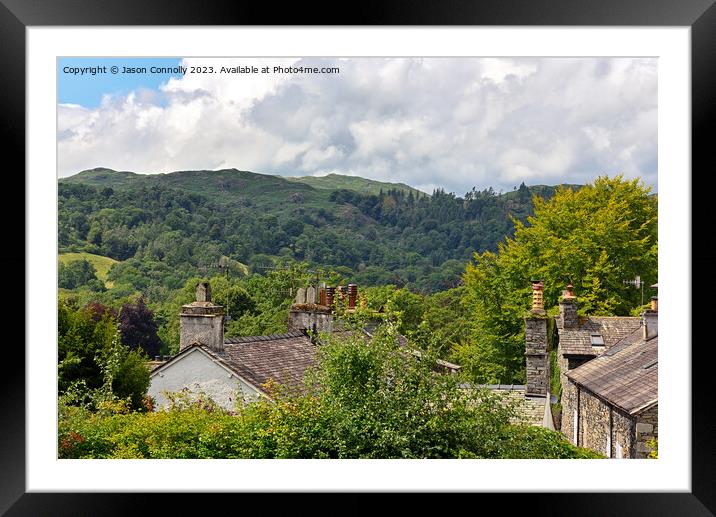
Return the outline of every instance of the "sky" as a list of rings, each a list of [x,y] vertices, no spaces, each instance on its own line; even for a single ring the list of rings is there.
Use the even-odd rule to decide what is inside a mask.
[[[510,191],[521,184],[588,183],[601,174],[639,178],[657,191],[657,58],[193,58],[135,59],[58,59],[58,161],[60,178],[97,166],[143,173],[233,168],[267,174],[303,176],[335,173],[408,184],[427,192],[439,187],[462,196],[472,188]],[[124,67],[146,67],[146,73],[123,73]],[[238,66],[255,68],[253,72],[220,70]],[[152,74],[150,66],[176,69]],[[104,66],[93,74],[72,71]],[[318,74],[294,71],[316,66]],[[320,73],[326,68],[339,68],[339,73]]]

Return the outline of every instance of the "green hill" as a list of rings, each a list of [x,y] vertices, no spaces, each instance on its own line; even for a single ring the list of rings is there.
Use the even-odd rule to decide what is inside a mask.
[[[61,250],[79,251],[120,261],[109,277],[118,287],[131,285],[134,290],[159,293],[162,288],[177,288],[187,278],[202,271],[219,270],[216,265],[222,256],[256,271],[279,258],[305,261],[314,266],[340,267],[347,277],[365,285],[397,284],[431,292],[459,284],[464,265],[476,251],[496,250],[498,243],[514,231],[512,216],[523,221],[533,212],[532,193],[550,198],[556,187],[542,186],[521,188],[502,194],[491,189],[473,190],[462,197],[437,189],[431,195],[421,194],[409,186],[335,174],[319,178],[288,178],[234,169],[174,172],[165,174],[143,174],[99,168],[58,180],[58,243]],[[236,274],[245,274],[245,268],[236,266]]]
[[[303,183],[290,181],[284,177],[237,170],[237,169],[182,171],[160,174],[139,174],[102,168],[98,168],[81,172],[73,176],[59,179],[60,183],[90,185],[96,187],[118,189],[151,187],[180,188],[185,192],[189,192],[204,196],[211,201],[229,205],[267,208],[274,210],[287,204],[301,204],[315,208],[328,208],[329,192]]]
[[[91,185],[97,187],[109,187],[114,188],[127,186],[132,184],[138,180],[141,181],[142,175],[136,173],[125,171],[116,171],[112,169],[104,168],[95,168],[79,172],[72,176],[65,178],[61,178],[59,182]]]
[[[329,174],[325,176],[319,176],[287,177],[288,180],[306,184],[317,189],[336,190],[346,189],[355,191],[364,194],[378,195],[381,191],[386,192],[389,190],[400,190],[407,194],[411,192],[415,195],[423,196],[428,194],[402,183],[398,183],[382,182],[359,177],[336,174]]]
[[[91,263],[94,267],[98,278],[103,281],[108,288],[112,288],[112,282],[107,281],[107,276],[109,269],[119,261],[108,257],[85,252],[77,252],[75,253],[60,253],[58,257],[58,262],[65,264],[84,259]]]

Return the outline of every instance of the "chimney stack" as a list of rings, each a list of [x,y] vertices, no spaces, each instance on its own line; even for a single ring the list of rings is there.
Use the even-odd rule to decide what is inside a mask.
[[[532,308],[525,317],[525,340],[526,374],[527,381],[526,392],[528,396],[546,397],[549,389],[550,370],[547,318],[543,303],[543,282],[536,280],[531,282],[533,290],[532,301]]]
[[[223,352],[224,338],[224,312],[223,307],[215,304],[211,300],[211,288],[209,282],[201,282],[197,284],[195,294],[196,300],[189,304],[183,305],[180,314],[180,351],[192,345],[198,344],[207,346],[217,352]]]
[[[658,298],[654,295],[651,299],[651,307],[649,310],[645,310],[642,314],[643,338],[646,340],[652,339],[658,335]]]
[[[559,316],[557,320],[557,327],[560,329],[569,329],[578,327],[579,324],[577,311],[578,309],[577,300],[573,291],[573,285],[569,283],[562,295],[559,305]]]
[[[333,288],[330,287],[322,288],[317,292],[315,288],[309,285],[307,288],[299,288],[293,303],[289,311],[288,320],[289,329],[294,330],[309,330],[315,332],[328,332],[332,331],[333,321],[331,307],[333,300]]]

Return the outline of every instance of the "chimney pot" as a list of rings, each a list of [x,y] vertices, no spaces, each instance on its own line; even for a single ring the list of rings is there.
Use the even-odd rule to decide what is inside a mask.
[[[543,299],[543,282],[535,279],[532,283],[533,294],[532,301],[532,310],[544,310]]]
[[[209,282],[198,282],[195,293],[197,302],[211,302],[211,288]]]
[[[348,287],[348,308],[351,309],[355,309],[356,305],[357,293],[358,289],[356,284],[349,284]]]
[[[326,287],[326,304],[328,307],[332,307],[334,302],[335,291],[335,287],[331,286],[327,286],[329,287]]]
[[[651,310],[656,312],[657,310],[658,312],[658,297],[654,296],[652,297],[651,298]]]
[[[323,306],[326,306],[326,293],[325,288],[321,288],[319,291],[319,304]]]

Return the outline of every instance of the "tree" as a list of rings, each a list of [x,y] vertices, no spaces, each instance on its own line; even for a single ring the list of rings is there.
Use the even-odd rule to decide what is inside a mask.
[[[474,315],[472,344],[457,349],[455,358],[463,364],[472,364],[474,379],[484,382],[521,382],[524,377],[523,315],[530,305],[530,279],[544,280],[544,303],[546,308],[554,307],[562,290],[570,281],[580,301],[580,312],[598,315],[627,315],[641,303],[639,292],[624,282],[638,275],[649,284],[657,281],[657,200],[639,180],[626,180],[618,176],[614,178],[600,177],[592,184],[577,190],[560,187],[548,202],[536,196],[532,199],[536,211],[524,224],[515,219],[515,234],[499,245],[497,253],[488,252],[474,254],[474,261],[467,266],[464,278]]]
[[[236,320],[243,314],[247,312],[253,312],[255,309],[255,303],[248,291],[240,285],[239,281],[229,279],[225,276],[221,276],[217,275],[208,280],[212,289],[212,301],[217,304],[223,306],[229,321]]]
[[[116,322],[109,309],[98,315],[97,304],[80,310],[60,299],[58,306],[58,391],[61,396],[74,393],[73,401],[77,403],[94,403],[97,399],[96,394],[100,392],[129,401],[129,406],[135,409],[141,409],[149,384],[149,371],[146,366],[146,355],[141,351],[131,351],[119,342]]]
[[[71,289],[86,285],[95,290],[104,290],[104,284],[97,278],[95,267],[86,259],[71,261],[67,264],[60,262],[58,266],[58,285],[60,288]]]
[[[121,309],[119,316],[119,330],[121,334],[122,343],[129,347],[130,350],[141,349],[150,357],[154,357],[158,355],[162,346],[162,342],[157,333],[158,326],[154,319],[154,314],[147,306],[142,296],[140,296],[135,304],[124,304]]]

